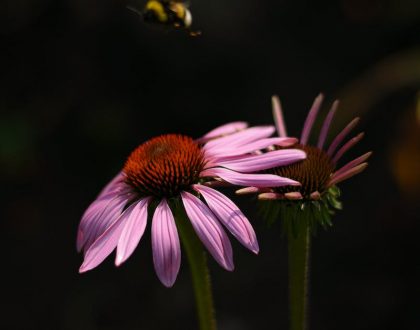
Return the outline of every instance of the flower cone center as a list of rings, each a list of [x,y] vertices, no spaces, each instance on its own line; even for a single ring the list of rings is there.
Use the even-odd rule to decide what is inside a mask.
[[[307,155],[306,159],[291,165],[275,168],[269,172],[301,182],[301,186],[296,187],[294,186],[288,186],[275,188],[277,192],[282,193],[297,191],[301,193],[304,198],[309,198],[311,193],[317,191],[321,193],[325,190],[330,177],[334,170],[335,166],[332,160],[323,150],[313,146],[303,145],[295,145],[292,147],[305,151]]]
[[[189,137],[181,135],[169,134],[171,135],[163,135],[152,139],[142,144],[134,150],[128,158],[126,162],[123,170],[126,175],[126,179],[127,183],[134,187],[139,193],[159,197],[172,197],[188,187],[192,184],[197,182],[199,178],[199,174],[203,168],[204,162],[203,153],[199,146],[194,140]]]

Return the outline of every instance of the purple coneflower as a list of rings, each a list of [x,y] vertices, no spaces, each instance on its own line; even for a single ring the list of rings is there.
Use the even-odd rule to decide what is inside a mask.
[[[301,183],[300,186],[257,187],[253,186],[240,189],[236,193],[257,193],[266,217],[270,223],[280,218],[284,227],[284,231],[288,239],[289,298],[290,318],[290,329],[297,330],[307,329],[307,319],[309,263],[311,235],[318,223],[324,227],[331,225],[331,216],[336,209],[341,209],[341,204],[338,200],[339,194],[337,184],[363,171],[366,167],[371,152],[366,153],[342,166],[336,166],[344,154],[362,139],[363,132],[346,141],[348,135],[358,122],[359,118],[353,120],[336,136],[328,147],[324,147],[331,122],[338,106],[338,101],[334,102],[323,123],[316,145],[308,144],[310,133],[323,100],[322,93],[315,100],[306,118],[300,139],[296,144],[285,147],[277,146],[270,148],[274,150],[285,150],[289,148],[300,149],[307,154],[306,159],[283,167],[274,167],[263,172],[288,177]],[[280,137],[286,137],[287,133],[279,99],[274,95],[273,100],[273,113],[277,129]]]
[[[285,186],[268,188],[251,186],[238,190],[237,194],[258,193],[259,200],[276,200],[297,201],[297,203],[288,203],[286,207],[295,206],[302,211],[306,206],[315,205],[315,211],[318,210],[320,216],[317,220],[324,226],[330,224],[330,215],[333,209],[341,209],[341,204],[338,200],[339,192],[337,184],[363,171],[368,165],[366,161],[370,156],[370,151],[338,168],[338,162],[344,154],[363,138],[364,132],[359,134],[345,142],[348,135],[358,122],[359,118],[353,119],[333,140],[329,146],[325,148],[325,143],[331,123],[338,106],[337,99],[333,104],[323,123],[316,146],[308,144],[310,133],[323,100],[323,96],[321,93],[315,100],[307,116],[299,141],[294,145],[272,148],[286,150],[290,148],[299,149],[306,152],[307,158],[284,167],[274,167],[264,172],[286,177],[300,182],[301,186]],[[272,100],[273,106],[273,114],[277,130],[280,137],[286,137],[287,133],[280,102],[277,96],[273,96]],[[277,212],[284,213],[279,208]]]
[[[208,251],[221,266],[230,271],[234,269],[231,245],[224,227],[242,244],[254,253],[258,253],[259,249],[255,233],[249,221],[234,203],[223,194],[212,188],[222,183],[262,188],[300,185],[297,181],[272,174],[250,174],[254,172],[289,164],[306,158],[305,152],[298,149],[280,149],[266,154],[256,154],[255,151],[272,146],[285,147],[296,144],[296,139],[287,137],[269,138],[276,128],[270,126],[265,126],[248,128],[245,122],[235,122],[218,127],[198,140],[185,136],[172,134],[156,137],[138,146],[128,158],[122,170],[103,190],[83,215],[79,227],[77,241],[77,248],[84,251],[84,260],[79,272],[85,272],[97,266],[116,248],[115,264],[118,266],[127,260],[137,246],[146,228],[148,213],[152,214],[151,234],[153,259],[156,272],[161,282],[168,287],[172,286],[176,279],[180,267],[181,251],[176,222],[185,220],[176,218],[172,208],[174,203],[182,204],[195,232]]]

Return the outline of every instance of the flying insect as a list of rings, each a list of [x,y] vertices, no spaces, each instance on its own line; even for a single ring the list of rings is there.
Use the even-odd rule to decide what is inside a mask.
[[[200,35],[201,31],[192,31],[190,27],[192,23],[192,16],[187,3],[181,0],[148,0],[142,11],[140,11],[128,5],[127,8],[141,16],[144,21],[148,23],[182,29],[188,31],[190,35],[195,36]]]

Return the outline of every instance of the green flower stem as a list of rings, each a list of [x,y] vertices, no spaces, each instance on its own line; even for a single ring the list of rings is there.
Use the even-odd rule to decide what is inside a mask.
[[[216,330],[216,323],[211,284],[209,270],[207,264],[207,254],[203,249],[202,244],[198,238],[191,225],[186,217],[181,217],[177,222],[177,226],[180,233],[182,243],[188,259],[190,267],[195,295],[197,312],[199,321],[199,330]]]
[[[309,224],[304,220],[304,225],[300,226],[298,232],[294,232],[291,228],[288,231],[288,252],[289,274],[289,292],[290,314],[290,330],[307,330],[307,316],[308,294],[309,253],[310,251],[310,231]]]

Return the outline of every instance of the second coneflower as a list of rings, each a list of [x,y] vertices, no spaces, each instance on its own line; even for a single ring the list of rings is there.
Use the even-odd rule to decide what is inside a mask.
[[[307,287],[309,263],[310,235],[319,224],[325,227],[332,225],[331,217],[337,209],[341,209],[341,203],[338,199],[340,194],[337,184],[363,171],[367,166],[366,160],[370,157],[371,152],[366,153],[340,167],[338,164],[343,155],[362,139],[364,133],[360,133],[347,141],[347,136],[354,128],[360,118],[353,119],[332,141],[329,146],[325,147],[328,131],[338,106],[338,101],[334,102],[324,121],[316,145],[308,144],[310,134],[324,97],[320,94],[315,100],[306,118],[300,138],[296,144],[286,147],[279,146],[271,147],[271,150],[286,150],[290,148],[299,149],[306,152],[308,158],[283,167],[274,167],[264,172],[290,178],[301,183],[299,186],[263,187],[250,186],[236,191],[240,194],[257,193],[265,216],[270,223],[278,219],[283,223],[284,231],[288,238],[289,256],[290,330],[306,330]],[[286,137],[287,133],[279,98],[275,95],[272,99],[273,105],[273,114],[279,136]]]
[[[267,201],[281,201],[286,203],[266,203],[264,210],[272,222],[274,218],[285,216],[284,212],[299,215],[299,211],[303,211],[307,208],[311,208],[314,216],[310,217],[312,229],[318,224],[325,226],[331,225],[331,216],[335,209],[341,209],[341,204],[338,199],[340,192],[336,185],[363,171],[368,165],[366,161],[372,153],[368,152],[341,166],[337,165],[342,156],[363,138],[364,133],[360,133],[348,140],[345,139],[358,123],[359,118],[353,119],[332,141],[327,148],[325,144],[330,126],[338,106],[338,101],[334,102],[324,121],[316,145],[308,144],[310,134],[324,97],[321,93],[315,100],[306,118],[300,138],[296,144],[286,147],[276,146],[271,150],[293,148],[305,151],[307,155],[307,159],[285,166],[271,168],[265,172],[290,178],[301,183],[301,185],[276,187],[248,187],[238,190],[237,194],[257,193],[260,200]],[[273,114],[279,136],[286,137],[287,133],[280,102],[277,96],[273,96]],[[286,221],[284,225],[298,226],[300,222],[296,220],[291,223]],[[291,207],[295,208],[297,212],[291,212]]]

